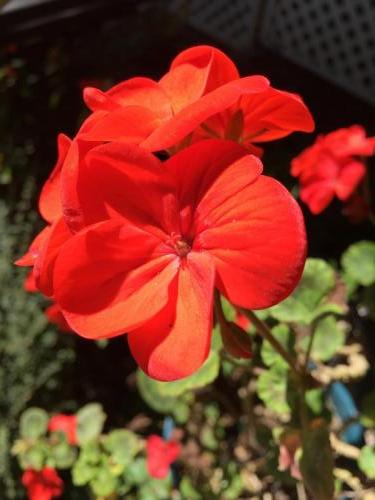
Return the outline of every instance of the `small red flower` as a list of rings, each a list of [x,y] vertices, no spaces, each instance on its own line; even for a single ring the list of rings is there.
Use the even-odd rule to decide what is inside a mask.
[[[127,332],[130,349],[141,368],[152,377],[162,380],[172,380],[188,376],[202,365],[210,350],[214,286],[235,305],[251,309],[265,308],[277,303],[289,295],[299,281],[305,260],[306,242],[304,226],[300,209],[286,189],[275,180],[261,175],[261,161],[231,141],[204,140],[187,148],[163,163],[137,146],[112,143],[94,148],[88,154],[76,189],[63,189],[66,211],[76,215],[72,221],[82,220],[82,229],[69,237],[58,247],[50,236],[50,255],[43,266],[50,271],[51,292],[71,328],[84,337],[95,339],[112,337]]]
[[[146,448],[147,456],[147,468],[151,477],[158,479],[164,479],[168,474],[170,469],[170,465],[178,458],[181,452],[181,448],[179,443],[172,441],[166,441],[157,435],[152,435],[147,438]]]
[[[61,431],[61,432],[65,433],[68,443],[72,445],[77,445],[77,419],[76,415],[57,414],[50,418],[48,425],[48,430],[51,432]]]
[[[47,467],[39,471],[28,469],[23,473],[22,479],[22,483],[27,490],[29,500],[50,500],[53,498],[59,497],[62,493],[63,489],[63,482],[54,469]]]
[[[307,204],[312,213],[317,214],[321,212],[328,206],[335,196],[344,201],[351,196],[365,175],[365,166],[361,157],[374,155],[375,149],[375,138],[367,138],[363,128],[357,125],[335,131],[324,136],[319,136],[315,143],[304,151],[292,161],[291,174],[299,178],[301,188],[300,193],[301,200]]]

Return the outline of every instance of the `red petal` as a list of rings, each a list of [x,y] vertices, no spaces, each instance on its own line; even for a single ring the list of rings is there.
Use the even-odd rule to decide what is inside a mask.
[[[25,291],[33,293],[34,292],[38,291],[38,289],[36,285],[35,278],[33,271],[32,269],[27,275],[27,276],[24,282],[24,287]]]
[[[203,94],[206,86],[207,76],[207,69],[203,69],[197,68],[189,64],[184,64],[169,71],[159,82],[160,86],[164,91],[170,100],[174,113],[178,112],[185,107],[199,99]]]
[[[170,441],[171,442],[165,441],[157,435],[152,435],[148,437],[146,446],[147,456],[147,468],[150,476],[159,479],[165,478],[169,472],[170,466],[178,457],[180,455],[181,449],[180,445],[176,442]]]
[[[336,184],[335,189],[337,196],[340,200],[347,200],[357,187],[366,174],[366,168],[362,162],[353,160],[347,162],[341,167],[339,177]]]
[[[168,302],[168,288],[177,271],[177,258],[172,255],[162,255],[158,249],[160,240],[136,227],[119,220],[99,223],[76,234],[63,248],[58,257],[54,274],[55,298],[71,328],[82,336],[89,338],[106,338],[124,333],[141,325],[155,315]]]
[[[235,103],[242,95],[255,94],[262,92],[268,87],[269,83],[267,79],[261,76],[251,76],[230,82],[220,87],[205,95],[200,99],[183,109],[172,118],[160,126],[146,139],[140,144],[149,151],[156,151],[166,149],[174,145],[183,139],[209,117],[226,109]]]
[[[228,82],[239,78],[239,74],[236,67],[229,57],[215,47],[202,45],[189,48],[180,53],[173,61],[171,65],[171,69],[187,63],[192,65],[199,69],[203,69],[207,68],[208,72],[207,81],[205,91],[207,93]]]
[[[305,185],[301,186],[300,195],[301,200],[307,205],[312,213],[315,214],[321,213],[331,202],[333,200],[335,192],[334,189],[334,180],[330,179],[326,180],[324,179],[322,180],[318,180],[310,183],[310,182]]]
[[[94,88],[88,88],[84,89],[84,100],[88,107],[93,111],[101,110],[112,111],[120,107],[131,106],[139,106],[149,109],[159,117],[164,118],[171,116],[172,112],[170,101],[161,87],[158,83],[148,78],[139,77],[135,77],[122,82],[105,92],[99,90]]]
[[[261,94],[242,97],[240,106],[244,114],[244,129],[243,136],[251,142],[262,142],[274,140],[286,136],[295,131],[313,132],[314,128],[314,121],[308,109],[299,96],[294,94],[278,90],[271,87]]]
[[[169,233],[178,229],[176,220],[171,227],[165,203],[172,195],[174,188],[173,181],[161,162],[153,155],[134,145],[130,145],[111,143],[93,149],[87,156],[87,167],[81,168],[79,190],[79,207],[75,207],[76,214],[80,213],[85,225],[114,217],[126,218],[134,223],[154,232],[164,239],[167,237],[163,230]],[[68,211],[72,212],[73,206],[67,206]]]
[[[44,312],[49,321],[54,324],[57,325],[60,330],[64,332],[72,332],[72,330],[68,324],[61,311],[60,307],[56,304],[51,304]]]
[[[100,116],[99,118],[95,120],[93,125],[89,131],[80,133],[80,139],[88,141],[116,141],[134,144],[138,144],[147,138],[161,123],[161,118],[152,110],[139,106],[125,106]]]
[[[51,225],[47,237],[40,248],[34,267],[35,282],[39,290],[47,296],[53,296],[53,284],[52,280],[54,267],[57,256],[62,246],[72,235],[64,220],[61,218]]]
[[[220,175],[232,164],[238,162],[239,166],[243,158],[246,164],[248,158],[254,158],[249,156],[245,148],[231,141],[217,140],[203,140],[188,147],[171,157],[168,161],[164,163],[164,167],[175,179],[177,197],[179,201],[180,209],[188,207],[194,210],[203,197],[207,194],[215,183]],[[254,161],[257,165],[254,170],[248,169],[249,176],[258,176],[261,170],[261,165],[260,161],[255,159]],[[223,193],[219,193],[219,189],[214,192],[219,201],[227,196]],[[221,189],[227,189],[222,184]]]
[[[224,295],[234,304],[250,309],[260,309],[269,307],[279,302],[289,295],[298,283],[303,269],[306,255],[306,238],[302,212],[290,193],[279,183],[270,177],[260,176],[256,181],[235,192],[220,205],[210,211],[205,226],[209,228],[198,235],[194,243],[194,248],[206,249],[214,258],[218,277],[217,285]],[[237,189],[237,182],[232,182],[233,189]]]
[[[212,328],[212,307],[215,272],[213,262],[207,254],[203,253],[190,252],[181,264],[178,275],[169,291],[169,300],[165,307],[155,316],[140,328],[132,332],[128,336],[129,345],[132,353],[140,367],[151,377],[160,380],[169,381],[179,379],[190,375],[199,369],[209,354]]]
[[[45,242],[48,238],[51,230],[51,226],[46,226],[34,239],[31,244],[27,252],[14,263],[19,266],[33,266],[40,252],[41,248]]]
[[[43,187],[41,193],[39,200],[39,210],[42,216],[47,222],[51,223],[62,215],[62,211],[60,195],[60,176],[61,170],[72,141],[64,134],[59,134],[58,139],[58,157],[57,162],[52,172]]]

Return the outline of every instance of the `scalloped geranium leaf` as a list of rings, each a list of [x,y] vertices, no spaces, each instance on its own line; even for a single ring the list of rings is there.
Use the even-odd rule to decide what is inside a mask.
[[[189,413],[189,407],[188,402],[190,398],[185,393],[182,397],[178,398],[174,396],[167,396],[161,392],[160,387],[161,382],[152,379],[145,374],[142,370],[138,369],[137,372],[137,386],[141,396],[143,399],[151,408],[157,412],[165,414],[172,414],[178,422],[182,423],[187,420]]]
[[[48,425],[49,417],[47,413],[43,409],[35,407],[30,407],[21,414],[20,421],[20,433],[23,438],[36,439],[40,437],[46,433]]]
[[[346,250],[342,256],[341,263],[345,273],[349,275],[351,279],[356,281],[359,285],[368,286],[375,283],[375,242],[367,241],[361,241],[352,245]]]
[[[269,367],[276,364],[281,365],[286,368],[288,366],[286,362],[275,350],[270,343],[265,340],[262,342],[261,353],[262,360],[265,365]],[[280,324],[271,329],[274,336],[279,342],[286,350],[291,351],[292,336],[290,330],[288,326],[284,324]]]
[[[322,361],[327,361],[335,355],[340,347],[345,343],[345,329],[342,322],[336,320],[336,319],[332,314],[319,320],[315,328],[311,357],[314,359]],[[304,350],[306,350],[310,340],[310,336],[305,336],[300,343],[300,347]]]
[[[93,440],[97,439],[102,432],[106,416],[101,405],[97,403],[91,403],[82,407],[77,413],[77,435],[78,441],[81,445]]]
[[[269,370],[266,370],[259,375],[257,382],[257,393],[260,398],[269,409],[280,415],[288,415],[290,412],[290,407],[287,400],[287,372],[285,368],[277,364],[272,366]]]
[[[105,449],[110,452],[111,458],[115,463],[127,466],[132,460],[139,450],[141,446],[137,435],[130,431],[125,429],[117,429],[112,431],[104,437],[103,442]]]
[[[298,286],[290,296],[279,304],[269,309],[271,316],[280,321],[289,322],[298,322],[304,324],[310,324],[314,318],[321,314],[318,308],[323,300],[335,288],[335,271],[328,263],[321,259],[311,258],[307,260],[303,275]],[[333,304],[336,313],[337,306]]]

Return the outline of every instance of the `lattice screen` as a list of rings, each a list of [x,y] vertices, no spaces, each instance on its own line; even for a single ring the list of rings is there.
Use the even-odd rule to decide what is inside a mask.
[[[263,0],[169,0],[171,10],[175,12],[179,10],[182,14],[186,13],[188,23],[196,29],[225,44],[230,47],[238,49],[245,49],[250,46],[254,33],[259,6]]]
[[[263,44],[284,55],[293,61],[313,71],[375,104],[375,0],[267,0],[261,35]]]

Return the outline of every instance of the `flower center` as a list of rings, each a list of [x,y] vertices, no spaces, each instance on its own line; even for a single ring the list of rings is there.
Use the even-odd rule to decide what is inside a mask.
[[[191,250],[191,247],[189,243],[183,239],[183,238],[180,234],[172,233],[169,241],[168,242],[173,248],[177,254],[178,255],[182,258],[186,256]]]

